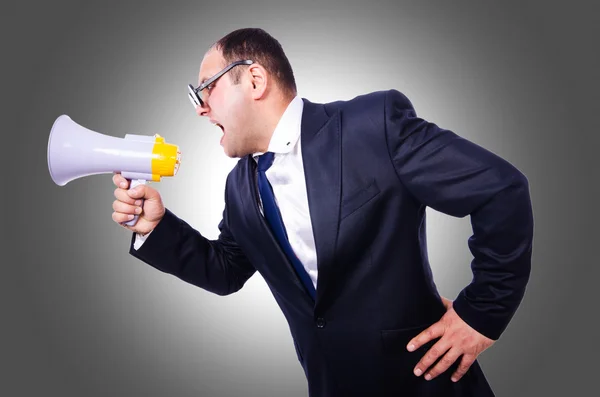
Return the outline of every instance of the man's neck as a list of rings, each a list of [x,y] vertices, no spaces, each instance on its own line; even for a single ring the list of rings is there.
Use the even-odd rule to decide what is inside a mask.
[[[267,112],[266,116],[264,119],[264,124],[260,126],[260,130],[268,132],[261,141],[259,145],[260,149],[257,151],[263,153],[267,151],[271,140],[277,126],[286,110],[294,97],[281,97],[271,105],[265,104]]]

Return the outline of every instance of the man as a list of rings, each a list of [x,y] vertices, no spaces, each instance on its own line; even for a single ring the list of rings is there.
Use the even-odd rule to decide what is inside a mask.
[[[207,52],[200,67],[198,88],[190,87],[190,95],[198,115],[207,117],[224,131],[221,143],[227,156],[241,158],[227,177],[223,217],[218,239],[211,242],[163,206],[159,193],[148,185],[127,191],[128,182],[118,174],[113,177],[116,185],[113,219],[120,224],[140,213],[132,238],[131,254],[158,269],[222,296],[238,291],[256,270],[263,276],[288,321],[299,360],[307,376],[310,396],[493,396],[476,358],[502,334],[522,299],[530,271],[533,225],[527,178],[508,162],[472,143],[417,116],[409,100],[398,91],[378,92],[328,104],[316,104],[297,96],[292,69],[278,41],[260,29],[240,29],[222,38]],[[473,256],[473,280],[453,302],[440,298],[433,281],[426,250],[425,206],[458,217],[470,215],[474,233],[468,244]]]

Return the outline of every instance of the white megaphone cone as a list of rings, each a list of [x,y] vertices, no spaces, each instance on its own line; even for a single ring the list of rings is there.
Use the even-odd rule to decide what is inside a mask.
[[[62,186],[75,179],[96,174],[120,172],[125,178],[131,179],[130,189],[147,181],[160,181],[161,176],[173,176],[177,173],[180,163],[181,154],[177,146],[165,143],[164,138],[159,135],[149,136],[127,134],[124,139],[104,135],[85,128],[77,124],[68,115],[62,115],[55,120],[51,130],[48,145],[48,168],[53,181],[58,185]],[[134,219],[124,224],[132,226],[137,222],[139,216],[135,215]]]

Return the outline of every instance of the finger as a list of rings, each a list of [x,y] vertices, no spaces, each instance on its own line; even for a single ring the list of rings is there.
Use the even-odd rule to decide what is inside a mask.
[[[128,191],[128,190],[120,188],[116,188],[114,192],[114,195],[116,199],[122,202],[132,205],[140,206],[142,204],[142,200],[140,199],[136,199],[129,196]]]
[[[113,210],[116,212],[126,214],[138,214],[138,215],[142,212],[142,208],[139,206],[132,205],[122,202],[116,199],[113,203]]]
[[[155,189],[147,185],[139,185],[134,188],[127,190],[127,195],[132,198],[137,199],[142,199],[160,201],[160,196],[159,192]]]
[[[112,217],[113,221],[114,221],[119,224],[132,220],[134,217],[134,215],[132,214],[126,214],[118,212],[113,212]]]
[[[119,173],[115,173],[112,178],[114,185],[121,188],[125,188],[125,189],[129,187],[129,181],[125,178]]]
[[[453,382],[457,382],[459,380],[463,377],[474,362],[476,358],[476,356],[468,355],[463,355],[462,359],[457,369],[452,376],[451,379]]]
[[[455,347],[453,347],[447,351],[435,365],[426,373],[424,378],[427,380],[433,379],[439,375],[447,370],[450,366],[454,364],[461,354],[461,350]]]
[[[440,337],[444,334],[445,326],[441,322],[437,322],[432,325],[423,331],[411,340],[407,345],[407,350],[411,352],[417,349],[426,343],[436,338]]]
[[[127,190],[127,193],[130,198],[137,199],[141,199],[145,197],[148,198],[152,198],[146,195],[150,192],[146,185],[139,185],[134,188]]]
[[[438,358],[445,354],[452,346],[445,340],[441,339],[431,347],[420,360],[415,367],[413,372],[417,376],[419,376],[426,372],[432,364],[434,364]]]

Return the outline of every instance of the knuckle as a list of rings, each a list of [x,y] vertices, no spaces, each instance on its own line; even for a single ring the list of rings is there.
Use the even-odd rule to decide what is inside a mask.
[[[441,354],[439,349],[436,347],[434,346],[430,348],[427,355],[425,356],[429,359],[432,359],[439,356]]]
[[[470,362],[463,362],[458,366],[457,371],[458,372],[462,374],[466,373],[470,367],[472,363]]]
[[[446,368],[453,364],[455,361],[455,359],[454,358],[447,355],[445,355],[440,361]]]
[[[426,355],[421,359],[417,365],[417,367],[418,367],[424,370],[430,367],[430,365],[436,360],[431,358]]]

